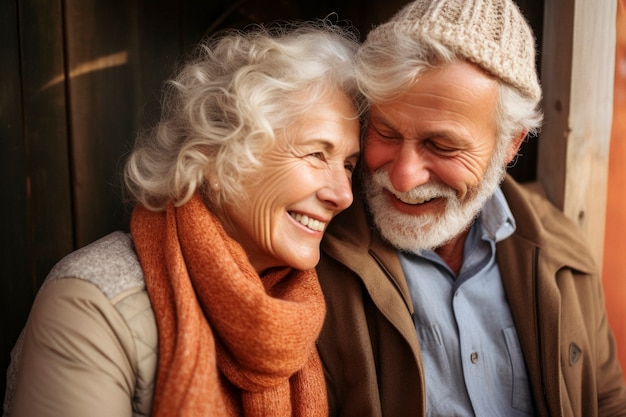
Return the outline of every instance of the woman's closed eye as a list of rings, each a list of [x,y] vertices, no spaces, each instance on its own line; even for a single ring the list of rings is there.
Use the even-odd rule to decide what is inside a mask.
[[[320,160],[326,162],[326,157],[324,153],[322,152],[314,152],[308,155],[311,156]]]

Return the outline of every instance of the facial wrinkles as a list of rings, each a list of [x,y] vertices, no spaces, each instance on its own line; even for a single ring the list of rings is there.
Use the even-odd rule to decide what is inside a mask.
[[[359,126],[357,117],[348,120],[345,116],[356,116],[354,108],[348,97],[337,91],[316,104],[310,111],[295,118],[290,126],[276,131],[276,141],[269,151],[258,156],[261,168],[253,175],[247,176],[242,194],[234,197],[238,204],[227,204],[224,208],[225,222],[228,226],[228,232],[242,244],[255,268],[260,271],[273,266],[288,265],[300,269],[310,269],[319,259],[319,233],[312,233],[311,230],[321,231],[325,225],[319,225],[319,220],[326,221],[340,209],[344,209],[347,201],[344,195],[339,207],[335,207],[320,198],[320,190],[335,186],[339,173],[330,169],[341,169],[342,175],[347,175],[343,165],[348,156],[358,152],[359,146],[358,140]],[[324,198],[332,199],[337,195],[326,193]],[[301,229],[309,227],[309,233]],[[330,173],[334,182],[329,182]],[[305,215],[315,220],[306,220]]]
[[[325,161],[309,155],[310,151],[319,151],[322,140],[314,140],[311,144],[297,145],[285,144],[278,149],[271,152],[262,159],[264,175],[256,177],[254,189],[258,188],[260,192],[256,195],[254,211],[254,230],[260,236],[264,236],[265,243],[270,249],[272,241],[271,236],[276,234],[281,219],[275,216],[287,213],[298,222],[313,230],[322,231],[326,228],[326,222],[320,222],[319,217],[328,218],[336,213],[327,208],[322,214],[319,208],[309,207],[289,210],[289,201],[283,201],[279,198],[285,181],[292,176],[298,176],[303,182],[314,183],[321,187],[324,183],[328,187],[335,188],[340,187],[339,181],[349,180],[349,175],[343,166],[346,159],[347,147],[336,148],[327,146],[324,151]],[[271,169],[276,165],[280,169]],[[268,170],[272,175],[266,174]]]
[[[455,181],[454,185],[458,192],[460,199],[474,186],[480,182],[487,169],[491,155],[494,149],[495,140],[493,139],[495,135],[488,131],[482,137],[478,137],[476,132],[483,132],[479,129],[470,129],[460,125],[457,121],[447,122],[441,132],[443,133],[431,133],[433,138],[442,138],[440,143],[439,144],[445,147],[449,146],[455,150],[454,155],[446,156],[437,155],[436,157],[443,161],[441,166],[445,167],[443,173],[453,171],[463,173],[462,181]],[[449,127],[456,125],[460,128],[455,131]],[[443,138],[449,138],[449,142]]]
[[[473,187],[474,188],[480,182],[487,169],[487,168],[480,159],[476,158],[475,154],[470,155],[469,151],[464,151],[454,158],[454,162],[462,167],[453,169],[462,169],[466,175],[463,181],[456,185],[459,198],[464,199]],[[469,179],[473,180],[470,183]],[[485,157],[484,160],[488,160]]]
[[[276,222],[273,216],[277,213],[284,213],[284,207],[277,207],[281,204],[287,204],[281,197],[283,193],[284,181],[291,175],[296,175],[305,179],[300,160],[293,152],[293,149],[281,146],[264,157],[262,161],[263,165],[262,169],[265,174],[258,176],[254,188],[257,193],[255,212],[255,228],[257,233],[262,233],[266,241],[267,247],[271,247],[271,240],[272,233],[276,226]]]
[[[386,170],[381,169],[365,179],[365,188],[368,204],[373,215],[374,221],[383,238],[399,249],[417,253],[423,250],[432,250],[442,246],[468,227],[485,203],[493,194],[500,183],[506,171],[505,153],[498,149],[491,161],[486,171],[482,182],[468,191],[466,198],[462,201],[457,197],[453,189],[444,185],[432,184],[426,184],[418,187],[406,193],[400,193],[394,190]],[[424,196],[439,194],[446,199],[446,205],[444,210],[438,213],[431,213],[418,216],[408,214],[397,211],[386,198],[384,189],[395,195],[420,198]]]
[[[482,117],[476,118],[476,103],[467,103],[463,101],[431,94],[406,93],[404,97],[394,102],[381,104],[373,106],[371,114],[371,126],[378,130],[395,133],[406,140],[435,137],[446,137],[460,149],[471,149],[475,144],[483,142],[472,132],[485,131],[484,123],[494,118],[481,111]],[[436,100],[425,101],[424,97],[436,97]],[[488,129],[495,132],[495,123]],[[493,149],[486,149],[486,156]],[[415,123],[418,116],[419,122]]]
[[[441,180],[455,189],[459,198],[464,198],[469,188],[479,183],[486,169],[488,156],[481,156],[484,154],[488,155],[491,150],[488,141],[482,141],[472,148],[472,140],[459,139],[457,133],[452,133],[447,129],[441,129],[437,131],[429,130],[427,134],[422,132],[402,133],[393,133],[399,138],[394,140],[399,145],[418,148],[413,152],[418,152],[421,159],[432,160],[436,168],[434,172]],[[458,147],[457,152],[452,156],[431,155],[430,145],[421,137],[452,138],[448,141],[441,142],[452,148]],[[452,171],[464,173],[463,177],[451,176],[447,174]],[[376,141],[377,133],[370,137]],[[386,129],[397,132],[396,129],[385,127]],[[384,121],[383,126],[389,126]],[[366,145],[366,153],[368,148]]]
[[[243,218],[249,217],[249,235],[246,240],[255,236],[263,240],[255,244],[253,238],[250,242],[252,245],[250,249],[254,252],[257,245],[259,250],[265,248],[272,252],[272,244],[271,231],[274,223],[271,218],[272,210],[272,204],[274,201],[271,197],[273,188],[278,184],[280,184],[278,176],[275,172],[273,176],[257,177],[251,175],[250,179],[251,183],[246,189],[253,190],[263,189],[262,194],[242,196],[242,200],[249,203],[239,205],[236,210],[240,212],[239,216]],[[260,177],[264,181],[258,181]],[[260,187],[262,182],[263,187]]]
[[[237,210],[241,216],[245,216],[251,218],[251,229],[259,235],[268,224],[264,224],[264,219],[271,211],[272,205],[275,204],[275,197],[281,195],[282,185],[282,180],[290,174],[296,167],[293,155],[286,153],[289,151],[278,142],[275,148],[259,156],[260,167],[253,173],[247,174],[242,180],[245,184],[244,193],[238,197],[239,202]],[[276,139],[279,141],[283,139]]]
[[[495,132],[495,119],[494,115],[498,89],[496,81],[489,75],[471,64],[459,62],[445,67],[427,72],[421,80],[406,95],[404,102],[419,108],[419,113],[407,113],[409,117],[417,115],[423,120],[432,120],[434,124],[447,123],[451,126],[456,125],[459,138],[465,137],[473,138],[472,132],[481,132],[488,129]]]
[[[378,116],[398,129],[397,136],[400,141],[414,140],[423,158],[432,162],[429,166],[439,184],[446,184],[440,190],[430,182],[408,192],[407,198],[416,202],[423,198],[440,193],[447,203],[444,210],[425,210],[425,214],[417,216],[398,212],[389,200],[384,190],[393,191],[387,170],[390,166],[385,159],[371,155],[371,169],[381,171],[366,180],[367,197],[377,225],[384,237],[400,248],[412,249],[436,248],[455,236],[468,226],[497,187],[505,169],[505,159],[497,152],[498,157],[492,157],[496,141],[496,129],[493,114],[497,92],[495,81],[472,64],[457,62],[442,68],[425,72],[417,83],[410,88],[405,95],[390,103],[381,104],[373,109],[374,121]],[[442,153],[438,149],[439,144],[443,149]]]

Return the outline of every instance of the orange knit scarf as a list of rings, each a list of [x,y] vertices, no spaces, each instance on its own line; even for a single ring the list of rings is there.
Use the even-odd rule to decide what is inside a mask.
[[[325,313],[325,306],[315,271],[297,271],[290,268],[278,268],[260,277],[249,262],[243,248],[228,236],[218,220],[206,207],[199,195],[195,195],[187,204],[177,208],[170,204],[165,212],[156,213],[139,206],[134,211],[131,223],[131,230],[156,319],[159,336],[159,356],[157,380],[153,405],[153,416],[326,416],[328,411],[323,372],[315,344]]]

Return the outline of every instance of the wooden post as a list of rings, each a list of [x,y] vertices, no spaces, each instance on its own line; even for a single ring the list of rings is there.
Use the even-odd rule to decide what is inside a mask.
[[[542,55],[542,80],[543,84],[545,121],[539,141],[537,176],[548,198],[578,224],[586,237],[600,269],[602,265],[604,236],[606,192],[608,172],[608,155],[611,131],[615,50],[615,26],[617,6],[616,1],[574,0],[552,0],[545,3]]]

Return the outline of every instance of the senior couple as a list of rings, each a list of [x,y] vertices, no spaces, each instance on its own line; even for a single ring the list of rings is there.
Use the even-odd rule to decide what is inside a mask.
[[[371,32],[360,47],[351,31],[324,22],[226,32],[205,40],[166,85],[161,121],[139,140],[126,165],[125,182],[136,203],[129,233],[116,232],[67,256],[53,268],[37,296],[27,324],[14,348],[3,416],[445,416],[626,416],[626,388],[605,311],[600,276],[576,228],[562,213],[505,174],[526,136],[536,134],[542,121],[534,36],[513,0],[415,0]]]

